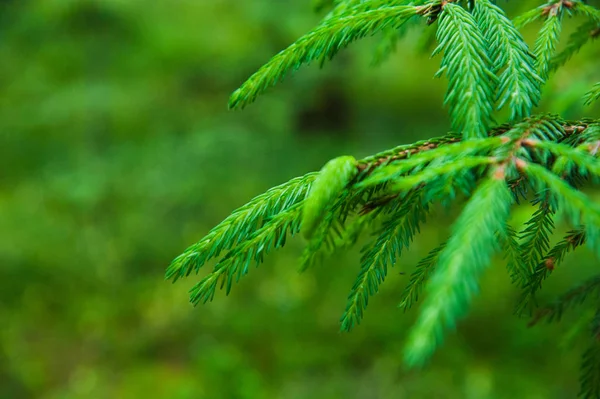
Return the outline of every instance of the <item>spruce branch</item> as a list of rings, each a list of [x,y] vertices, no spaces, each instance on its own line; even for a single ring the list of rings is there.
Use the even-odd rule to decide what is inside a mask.
[[[550,63],[549,72],[553,72],[568,62],[575,54],[579,52],[582,47],[589,42],[596,39],[600,36],[600,23],[594,20],[590,20],[579,26],[577,30],[572,33],[568,39],[566,47],[560,53],[553,57]]]
[[[593,201],[583,193],[577,190],[571,186],[562,179],[543,167],[536,164],[523,162],[521,166],[531,178],[539,191],[549,189],[554,198],[556,205],[567,218],[571,225],[576,226],[582,225],[586,226],[586,237],[587,243],[591,250],[600,254],[600,204]]]
[[[411,308],[418,300],[423,288],[423,285],[427,282],[434,271],[438,261],[439,255],[446,245],[446,241],[441,244],[432,250],[431,250],[427,256],[418,263],[415,270],[412,274],[408,283],[401,295],[400,303],[398,306],[402,308],[405,312]]]
[[[442,341],[444,329],[454,327],[457,319],[464,315],[473,296],[477,293],[479,276],[488,265],[497,245],[496,233],[505,229],[512,200],[512,196],[506,184],[502,170],[498,169],[479,186],[465,207],[454,226],[452,236],[439,256],[438,264],[426,288],[427,294],[418,319],[410,334],[405,353],[405,362],[409,365],[419,365],[429,358],[435,349]]]
[[[450,107],[452,127],[462,134],[464,138],[484,138],[492,122],[492,114],[494,106],[494,89],[497,79],[490,69],[491,62],[485,49],[486,41],[472,15],[463,8],[452,3],[445,3],[439,21],[437,33],[438,46],[434,51],[433,55],[443,52],[441,67],[435,76],[441,76],[445,71],[449,83],[444,103]]]
[[[538,204],[538,208],[531,218],[526,223],[525,228],[520,234],[520,251],[523,255],[523,261],[530,272],[536,267],[549,249],[550,245],[550,239],[555,227],[553,217],[555,212],[546,194],[542,192],[534,202]]]
[[[518,120],[530,115],[533,108],[538,105],[541,95],[540,87],[542,80],[535,71],[535,60],[523,38],[511,21],[507,18],[502,9],[487,0],[476,0],[474,14],[480,29],[484,34],[489,50],[494,72],[499,77],[498,94],[498,110],[509,103],[512,120]]]
[[[600,97],[600,82],[597,82],[592,88],[585,96],[585,103],[586,105],[590,105],[595,101],[597,101]]]
[[[304,199],[318,173],[310,173],[303,176],[295,178],[285,183],[270,189],[266,192],[256,197],[246,204],[232,212],[233,213],[215,227],[200,241],[192,245],[176,258],[173,261],[166,271],[166,279],[173,279],[173,283],[179,278],[187,276],[193,271],[197,272],[210,259],[219,256],[221,252],[229,249],[242,242],[255,231],[264,226],[265,222],[274,216],[290,208]]]
[[[398,28],[410,18],[417,15],[418,8],[414,6],[384,6],[375,9],[329,18],[321,25],[299,39],[293,44],[275,56],[254,74],[238,89],[232,94],[229,104],[230,108],[242,108],[254,101],[258,95],[282,79],[289,71],[297,69],[303,64],[307,64],[314,60],[320,60],[331,59],[338,51],[354,41],[387,28]]]
[[[585,399],[592,399],[600,397],[600,333],[597,326],[593,326],[592,335],[590,339],[590,345],[583,355],[580,369],[581,369],[580,385],[581,387],[578,396]]]
[[[564,313],[568,310],[576,306],[581,304],[591,297],[597,302],[600,297],[600,276],[595,276],[580,284],[559,297],[552,303],[547,306],[542,308],[537,311],[533,319],[530,321],[529,326],[533,326],[541,321],[546,320],[549,322],[560,321]]]
[[[579,396],[585,398],[596,398],[600,397],[600,311],[596,310],[594,317],[590,324],[590,344],[588,349],[583,353],[581,366],[580,389]]]
[[[526,279],[526,283],[523,287],[523,291],[517,304],[515,311],[518,315],[522,315],[535,304],[535,296],[541,287],[543,282],[565,258],[566,254],[573,251],[585,243],[585,233],[583,229],[579,228],[568,232],[564,239],[555,245],[544,257]]]
[[[240,277],[248,273],[251,264],[255,261],[257,265],[263,261],[264,256],[274,249],[284,246],[288,234],[293,235],[299,232],[301,220],[301,201],[271,218],[264,226],[253,233],[242,243],[229,252],[223,259],[216,264],[212,272],[205,277],[190,290],[190,300],[194,305],[213,300],[217,286],[226,289],[226,295],[230,292],[234,280],[239,281]]]
[[[547,80],[550,72],[552,58],[554,57],[557,45],[559,40],[562,27],[562,7],[558,6],[547,6],[551,7],[547,13],[547,17],[535,43],[536,68],[540,77],[545,81]],[[558,5],[562,3],[555,3]]]
[[[507,225],[504,231],[499,232],[499,241],[501,244],[507,264],[507,269],[512,282],[520,286],[524,286],[527,282],[532,272],[532,271],[524,258],[527,253],[522,253],[522,246],[519,241],[519,235],[511,225],[507,224]]]
[[[408,248],[414,237],[419,231],[421,223],[425,222],[428,207],[417,190],[403,198],[394,200],[395,209],[384,223],[380,230],[374,234],[377,238],[370,244],[363,248],[361,260],[361,270],[355,282],[348,298],[346,309],[341,319],[341,330],[349,331],[360,323],[369,298],[379,292],[379,286],[384,280],[387,274],[388,265],[393,266],[405,248]]]

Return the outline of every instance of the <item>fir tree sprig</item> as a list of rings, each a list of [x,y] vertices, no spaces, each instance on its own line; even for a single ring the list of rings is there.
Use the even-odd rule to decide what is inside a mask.
[[[585,103],[586,105],[590,105],[595,101],[597,101],[600,97],[600,82],[597,82],[592,88],[585,96]]]
[[[243,275],[247,274],[252,263],[255,262],[257,265],[263,261],[264,256],[272,250],[285,245],[288,234],[292,236],[300,231],[301,219],[301,201],[273,217],[261,228],[250,234],[246,240],[232,250],[221,260],[215,266],[212,272],[205,277],[190,290],[190,300],[193,304],[204,303],[213,300],[217,286],[226,289],[226,294],[230,292],[234,279],[237,283]]]
[[[566,254],[573,251],[585,243],[585,233],[583,229],[577,229],[571,231],[545,255],[544,259],[540,261],[534,270],[529,273],[523,286],[523,291],[516,307],[516,313],[520,315],[524,313],[532,307],[535,303],[535,295],[541,287],[543,282],[565,258]]]
[[[466,205],[454,226],[452,236],[439,256],[438,264],[426,288],[427,294],[418,319],[410,334],[405,352],[405,362],[410,365],[419,365],[429,358],[435,349],[442,341],[444,329],[454,327],[458,318],[464,315],[472,298],[478,291],[478,282],[480,274],[488,266],[497,245],[496,234],[505,228],[512,202],[512,196],[505,182],[503,172],[498,170],[481,183]]]
[[[545,320],[549,322],[560,321],[565,311],[583,303],[591,297],[596,303],[600,297],[600,276],[594,276],[581,284],[571,289],[559,297],[552,303],[538,310],[534,318],[530,321],[529,326],[533,326],[541,321]]]
[[[443,52],[441,67],[436,76],[440,76],[445,72],[449,82],[444,104],[449,105],[453,129],[457,130],[466,138],[479,138],[486,137],[487,132],[493,121],[492,116],[494,105],[494,88],[496,84],[497,78],[490,70],[491,62],[485,49],[486,42],[473,16],[463,8],[452,3],[445,3],[439,19],[437,33],[438,47],[434,51],[434,55]]]
[[[529,115],[540,100],[542,83],[591,39],[599,35],[600,11],[580,0],[552,0],[510,22],[501,7],[490,0],[316,0],[315,5],[330,10],[317,27],[271,59],[231,96],[230,107],[242,108],[291,71],[312,61],[324,62],[353,41],[377,33],[384,33],[382,56],[389,53],[405,23],[417,16],[424,17],[428,25],[438,23],[435,34],[438,44],[433,54],[444,53],[437,76],[447,73],[448,85],[445,101],[449,108],[453,133],[386,150],[358,161],[349,156],[334,159],[318,173],[311,173],[270,190],[241,207],[173,261],[165,276],[173,280],[187,276],[211,259],[220,257],[212,271],[190,290],[192,304],[213,300],[217,287],[228,291],[254,265],[260,264],[266,254],[285,245],[287,238],[301,232],[308,241],[302,259],[303,269],[336,250],[355,244],[362,231],[374,229],[372,240],[362,249],[361,270],[351,290],[341,322],[342,330],[350,330],[361,321],[370,296],[376,294],[388,271],[417,235],[432,203],[447,205],[456,201],[460,192],[470,198],[453,227],[451,238],[433,250],[418,264],[400,298],[400,307],[407,311],[425,291],[425,299],[417,322],[410,334],[404,360],[411,366],[424,363],[443,339],[444,332],[465,314],[474,295],[478,292],[478,279],[496,251],[503,250],[511,280],[523,290],[516,312],[532,308],[543,282],[569,253],[585,244],[595,255],[600,256],[600,205],[580,189],[585,184],[597,184],[600,179],[600,120],[567,121],[555,115]],[[597,314],[592,324],[592,343],[582,365],[582,397],[596,397],[600,392],[600,357],[598,347],[600,318]],[[558,319],[567,308],[598,295],[597,277],[570,291],[540,312],[541,318]],[[533,196],[538,208],[519,234],[507,223],[512,205]],[[562,53],[556,54],[564,17],[573,14],[587,19],[569,39]],[[544,21],[534,47],[535,61],[517,28],[537,20]],[[550,248],[555,223],[565,220],[574,228],[557,244]],[[494,108],[510,108],[510,122],[492,128]],[[585,96],[588,104],[600,98],[600,82]]]
[[[193,271],[197,272],[210,259],[219,256],[221,252],[230,249],[245,240],[247,236],[263,226],[267,220],[303,200],[307,194],[318,173],[310,173],[291,180],[286,183],[275,187],[256,197],[246,204],[232,212],[232,214],[211,230],[203,239],[189,247],[171,263],[166,273],[166,278],[175,281],[181,277],[187,276]]]
[[[562,3],[560,2],[547,8],[547,17],[540,32],[536,41],[534,51],[536,58],[536,68],[540,77],[544,80],[547,80],[550,72],[551,65],[551,61],[554,56],[562,28]]]
[[[519,235],[511,225],[507,224],[504,231],[499,232],[499,241],[502,247],[507,264],[506,267],[512,282],[520,286],[524,286],[527,282],[532,272],[532,271],[524,258],[528,255],[522,252],[523,245],[519,241]]]
[[[509,104],[511,112],[511,120],[518,120],[530,115],[533,108],[539,103],[541,95],[540,85],[542,80],[535,71],[535,60],[523,38],[511,21],[507,18],[502,9],[487,0],[476,0],[474,14],[480,29],[484,33],[489,49],[494,72],[499,76],[498,99],[499,103],[497,108],[501,109],[504,105]]]
[[[600,397],[600,343],[599,330],[597,326],[593,326],[590,341],[591,342],[588,348],[584,353],[582,357],[580,382],[581,388],[578,394],[579,397],[587,399],[592,399]]]
[[[229,104],[230,108],[241,108],[253,102],[259,94],[282,79],[287,73],[315,60],[323,60],[332,58],[339,51],[353,41],[378,32],[386,28],[397,28],[409,19],[417,14],[418,9],[414,6],[383,6],[378,8],[327,19],[324,23],[299,39],[293,44],[274,57],[254,74],[238,89],[232,94]]]
[[[420,224],[424,222],[428,209],[428,204],[424,203],[420,193],[416,190],[405,197],[394,200],[392,204],[392,210],[380,230],[375,233],[376,240],[364,248],[361,260],[361,270],[348,297],[346,309],[341,319],[341,330],[349,331],[361,322],[369,297],[379,292],[379,286],[384,280],[387,274],[388,265],[392,267],[404,249],[408,248],[415,234],[419,232]]]
[[[418,263],[415,270],[412,274],[408,283],[401,295],[400,303],[398,306],[405,311],[409,310],[418,300],[421,294],[424,284],[428,281],[438,262],[439,255],[446,245],[446,242],[444,242],[429,252],[429,254]]]
[[[578,29],[571,34],[564,49],[551,60],[549,71],[552,72],[556,70],[568,62],[575,54],[579,52],[582,47],[589,42],[596,39],[600,36],[600,23],[594,20],[589,20],[578,27]]]
[[[526,223],[525,228],[520,234],[520,245],[519,252],[524,255],[521,259],[528,271],[533,271],[550,248],[550,237],[554,230],[555,226],[553,217],[555,212],[550,202],[547,197],[546,193],[542,192],[535,202],[538,204],[538,208],[530,219]]]

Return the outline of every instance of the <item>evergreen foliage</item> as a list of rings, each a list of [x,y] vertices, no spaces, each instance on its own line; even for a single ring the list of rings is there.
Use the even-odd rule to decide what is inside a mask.
[[[531,115],[541,98],[542,83],[582,47],[598,36],[600,10],[579,0],[554,0],[542,5],[511,21],[500,6],[489,0],[455,1],[334,0],[314,2],[316,9],[330,9],[319,25],[273,58],[246,81],[231,97],[230,108],[243,108],[289,72],[315,60],[323,62],[357,39],[383,32],[379,60],[391,51],[407,20],[436,25],[434,54],[443,53],[438,76],[445,74],[448,82],[446,97],[454,133],[390,149],[358,161],[347,155],[328,162],[319,173],[310,173],[268,191],[237,210],[171,263],[166,278],[176,280],[200,269],[209,260],[223,255],[210,273],[191,289],[191,301],[195,304],[212,300],[218,287],[230,292],[233,282],[248,273],[251,264],[260,264],[267,253],[286,244],[287,237],[301,232],[308,241],[302,260],[303,270],[325,255],[355,244],[363,229],[374,231],[372,238],[362,250],[361,268],[352,287],[340,325],[347,332],[361,322],[370,296],[377,293],[387,274],[415,238],[430,213],[439,207],[468,198],[448,240],[431,251],[417,266],[400,298],[400,307],[407,311],[425,293],[419,316],[406,344],[405,363],[411,366],[426,363],[446,334],[468,311],[471,300],[479,291],[479,279],[496,253],[503,253],[511,280],[523,294],[516,308],[520,315],[537,308],[536,295],[545,280],[567,255],[585,244],[595,256],[600,255],[600,205],[580,188],[599,183],[600,119],[565,120],[556,115]],[[591,306],[598,304],[599,278],[595,276],[537,312],[534,321],[559,319],[564,312],[592,298]],[[590,327],[590,348],[582,358],[581,397],[600,396],[600,351],[596,318]],[[523,200],[537,208],[520,232],[509,224],[512,208]],[[562,51],[556,54],[564,20],[571,15],[583,20]],[[533,51],[517,29],[538,20],[541,24]],[[573,228],[556,246],[551,244],[558,222]],[[507,106],[511,113],[505,124],[496,125],[494,112]],[[600,98],[600,84],[596,84],[585,97],[587,104]]]

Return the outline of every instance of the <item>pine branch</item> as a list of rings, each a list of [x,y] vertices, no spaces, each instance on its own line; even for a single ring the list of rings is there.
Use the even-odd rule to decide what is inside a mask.
[[[226,294],[229,294],[233,281],[239,281],[240,277],[248,273],[251,264],[254,260],[257,265],[263,261],[264,256],[274,249],[284,246],[288,234],[293,235],[299,232],[300,228],[301,212],[302,203],[297,203],[286,210],[276,215],[261,228],[257,230],[245,241],[231,251],[214,267],[213,271],[193,287],[190,291],[190,300],[194,305],[211,301],[214,297],[217,286],[226,287]]]
[[[542,159],[546,159],[551,156],[557,158],[552,168],[552,172],[557,175],[570,176],[577,174],[583,177],[589,177],[596,178],[600,176],[600,160],[591,153],[597,153],[598,146],[600,146],[600,141],[591,142],[586,142],[576,148],[560,143],[547,141],[531,140],[526,140],[522,143],[526,146],[542,152]]]
[[[523,291],[516,307],[515,313],[521,315],[534,304],[536,292],[541,288],[543,282],[564,259],[566,254],[573,251],[585,243],[585,233],[583,229],[577,229],[567,233],[563,240],[554,246],[536,267],[527,278],[527,282],[523,287]]]
[[[222,251],[228,250],[247,239],[258,229],[264,226],[265,222],[274,216],[290,208],[304,199],[318,173],[310,173],[301,177],[295,178],[281,185],[275,187],[256,197],[246,204],[232,212],[233,213],[211,230],[203,239],[189,247],[185,252],[173,260],[166,272],[166,279],[172,279],[174,283],[178,278],[188,276],[193,270],[197,273],[202,266],[210,259],[219,256]]]
[[[439,255],[446,245],[446,241],[430,251],[428,255],[418,263],[415,270],[411,275],[410,280],[402,293],[399,306],[405,311],[409,310],[418,300],[421,294],[423,285],[427,282],[434,271],[438,262]]]
[[[555,56],[553,58],[550,63],[549,72],[553,72],[568,62],[584,45],[600,36],[600,25],[597,21],[591,20],[579,26],[577,30],[572,33],[567,41],[567,45],[564,50]]]
[[[506,184],[502,173],[494,173],[481,184],[468,202],[454,226],[452,236],[440,255],[437,267],[427,286],[427,295],[419,317],[411,332],[405,354],[405,362],[410,365],[422,364],[441,342],[445,328],[453,328],[457,319],[464,315],[471,299],[477,293],[479,276],[488,265],[497,246],[496,234],[505,228],[512,200],[512,196]]]
[[[507,102],[510,106],[512,120],[521,119],[531,114],[532,108],[538,105],[541,95],[541,84],[542,80],[535,71],[535,60],[522,36],[500,8],[487,0],[476,0],[474,14],[480,29],[484,34],[490,53],[494,73],[499,76],[498,98],[499,102],[497,109],[501,109]]]
[[[546,5],[543,5],[528,11],[517,17],[513,19],[513,24],[519,29],[524,27],[530,24],[543,18]]]
[[[548,188],[554,197],[558,208],[565,214],[571,224],[575,226],[582,225],[586,226],[586,237],[587,243],[590,249],[600,255],[600,204],[593,201],[583,193],[573,188],[563,180],[541,166],[531,163],[522,162],[520,166],[530,177],[536,185],[536,190],[541,191]]]
[[[584,99],[586,105],[590,105],[595,101],[597,101],[600,97],[600,82],[597,82],[588,93],[587,92]]]
[[[445,104],[449,105],[453,129],[461,132],[464,138],[484,138],[492,122],[492,115],[494,104],[494,89],[497,79],[495,75],[489,70],[491,62],[485,50],[486,42],[472,15],[461,7],[452,3],[446,3],[443,8],[439,22],[437,33],[438,47],[434,51],[434,55],[443,51],[444,55],[441,63],[441,67],[436,76],[440,76],[446,71],[449,83],[445,99]]]
[[[549,322],[560,321],[565,311],[583,303],[590,297],[596,300],[600,299],[600,276],[596,276],[589,279],[562,295],[549,305],[539,310],[535,316],[529,324],[529,326],[533,326],[541,321],[546,320]]]
[[[387,28],[398,28],[410,18],[417,15],[418,7],[410,6],[399,6],[383,7],[375,9],[326,19],[324,23],[299,39],[293,44],[275,56],[254,74],[238,89],[232,94],[229,104],[230,108],[242,108],[254,101],[258,95],[281,80],[289,71],[298,69],[301,65],[316,60],[331,59],[338,51],[354,41]]]
[[[582,357],[580,384],[581,387],[578,396],[587,399],[594,399],[600,397],[600,341],[597,326],[593,332],[590,345],[584,353]]]
[[[597,23],[600,23],[600,10],[590,5],[585,3],[580,0],[577,0],[575,4],[574,3],[574,8],[577,14],[580,14],[586,16]]]
[[[336,240],[342,237],[344,229],[343,223],[338,218],[339,216],[334,207],[328,208],[323,220],[317,228],[315,233],[310,239],[306,245],[301,258],[300,272],[303,272],[317,263],[321,261],[324,256],[332,255],[336,247]]]
[[[425,167],[430,164],[434,166],[448,169],[447,172],[464,168],[470,165],[474,166],[480,163],[487,163],[492,161],[483,156],[490,153],[492,149],[498,146],[503,142],[502,138],[496,137],[492,137],[484,139],[474,139],[445,145],[419,152],[407,159],[399,160],[374,170],[371,175],[363,179],[358,185],[360,187],[365,187],[377,185],[393,180],[396,185],[399,181],[398,178],[413,172],[423,174],[416,176],[411,176],[411,181],[402,185],[419,184],[418,180],[423,178],[427,179],[435,176],[436,171],[423,175]]]
[[[379,290],[379,286],[384,280],[387,274],[388,265],[393,266],[404,249],[408,248],[415,234],[419,232],[420,226],[425,220],[428,209],[427,204],[423,203],[421,196],[418,192],[414,192],[397,202],[396,209],[375,235],[377,238],[370,244],[364,247],[361,259],[361,270],[348,298],[346,309],[341,319],[341,330],[349,331],[361,322],[369,297],[375,295]]]
[[[528,280],[532,272],[532,271],[524,259],[522,248],[518,240],[519,235],[511,225],[507,225],[504,231],[499,233],[499,238],[507,263],[507,269],[512,282],[517,284],[520,286],[524,286]]]
[[[547,17],[535,43],[535,48],[534,52],[536,56],[536,68],[540,77],[545,81],[548,79],[552,59],[555,53],[557,44],[559,40],[562,27],[562,7],[558,6],[550,9]]]
[[[544,257],[546,252],[550,249],[550,238],[555,227],[553,219],[554,211],[548,199],[546,194],[542,192],[535,201],[538,205],[538,209],[533,215],[531,219],[526,222],[526,228],[519,234],[522,241],[519,250],[522,255],[522,260],[529,271],[532,272]]]

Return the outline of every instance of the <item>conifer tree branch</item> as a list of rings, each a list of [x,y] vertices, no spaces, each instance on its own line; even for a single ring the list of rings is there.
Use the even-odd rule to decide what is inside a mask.
[[[526,283],[523,287],[523,291],[516,307],[516,313],[522,315],[535,304],[535,296],[541,287],[543,282],[563,260],[566,254],[573,251],[585,243],[585,232],[583,228],[579,228],[568,232],[564,239],[555,245],[538,264],[526,279]]]
[[[597,101],[600,97],[600,82],[597,82],[592,88],[585,96],[585,103],[586,105],[590,105],[595,101]]]
[[[545,307],[537,311],[533,319],[530,321],[529,326],[533,326],[541,321],[546,320],[549,322],[560,321],[565,311],[576,306],[581,304],[590,297],[596,301],[600,298],[600,276],[595,276],[575,287],[559,297],[552,303]]]
[[[439,44],[433,55],[443,52],[441,67],[436,76],[441,76],[445,71],[448,79],[448,88],[445,99],[445,104],[449,105],[453,129],[461,133],[464,138],[484,138],[492,122],[492,114],[494,106],[494,88],[496,84],[497,78],[490,70],[491,62],[485,50],[486,42],[472,15],[463,8],[453,3],[445,3],[438,22],[437,39]]]
[[[246,204],[232,212],[233,213],[215,227],[201,240],[188,248],[171,263],[166,273],[166,278],[175,281],[179,278],[187,276],[193,271],[197,272],[210,259],[219,256],[221,252],[232,248],[245,240],[247,236],[263,226],[267,220],[281,212],[285,211],[305,198],[313,182],[319,174],[314,172],[291,180],[286,183],[279,185],[256,197]]]
[[[446,242],[444,242],[429,252],[429,253],[425,258],[421,260],[412,274],[408,283],[401,295],[400,303],[398,306],[402,308],[405,312],[411,308],[418,300],[421,294],[423,285],[428,281],[432,273],[433,273],[438,262],[439,255],[446,245]]]
[[[472,297],[477,293],[479,276],[488,265],[497,243],[496,234],[505,228],[512,200],[512,196],[505,182],[505,176],[501,169],[497,169],[479,186],[469,201],[454,226],[452,236],[439,256],[438,265],[426,288],[427,295],[418,319],[410,334],[405,354],[405,362],[409,365],[421,364],[430,357],[436,347],[441,343],[444,329],[454,327],[457,319],[464,315]]]
[[[223,259],[216,264],[212,272],[205,277],[190,290],[190,300],[194,305],[211,301],[214,297],[217,286],[225,287],[228,295],[234,281],[239,281],[240,277],[248,273],[251,263],[255,261],[257,265],[263,261],[264,256],[272,250],[285,245],[287,234],[293,235],[299,232],[301,221],[301,201],[270,219],[264,226],[253,233],[242,243],[229,252]]]
[[[553,7],[548,11],[546,19],[535,43],[536,68],[539,75],[544,81],[548,79],[551,65],[551,61],[555,54],[556,48],[559,40],[562,27],[562,6]]]
[[[502,246],[507,262],[507,269],[512,282],[522,286],[526,284],[532,272],[528,265],[524,259],[524,253],[522,253],[522,247],[519,241],[519,235],[511,225],[507,225],[504,231],[499,233],[499,240]]]
[[[511,21],[507,18],[502,9],[487,0],[476,0],[474,15],[487,41],[494,72],[499,76],[498,99],[498,110],[508,103],[511,107],[511,120],[517,120],[530,115],[533,108],[539,103],[541,95],[540,85],[542,80],[535,71],[535,60],[523,38]]]
[[[554,221],[553,219],[554,211],[546,194],[542,192],[535,202],[538,204],[538,208],[530,220],[526,221],[526,228],[519,234],[521,242],[520,247],[520,252],[524,255],[522,260],[531,274],[549,249],[550,245],[550,237],[554,229]]]
[[[577,30],[570,35],[567,45],[562,52],[553,57],[550,63],[549,71],[553,72],[568,62],[584,45],[593,40],[597,39],[600,35],[600,23],[594,20],[590,20],[579,26]]]
[[[387,28],[397,28],[418,13],[418,7],[403,5],[401,6],[383,6],[370,10],[345,14],[339,16],[328,18],[319,26],[276,55],[247,80],[243,85],[232,94],[229,104],[230,108],[241,108],[253,102],[259,94],[282,79],[289,71],[297,69],[303,64],[307,64],[314,60],[321,60],[330,59],[340,50],[353,41],[378,32]]]
[[[341,330],[349,331],[360,323],[365,309],[368,303],[369,296],[375,295],[379,290],[379,286],[384,280],[387,274],[388,265],[393,266],[403,250],[409,246],[415,234],[419,232],[420,224],[424,222],[428,209],[427,205],[418,191],[413,191],[400,200],[396,199],[392,205],[396,209],[391,212],[389,217],[384,223],[380,230],[375,234],[376,238],[374,242],[363,248],[363,254],[361,258],[361,270],[348,298],[346,309],[341,319]]]

